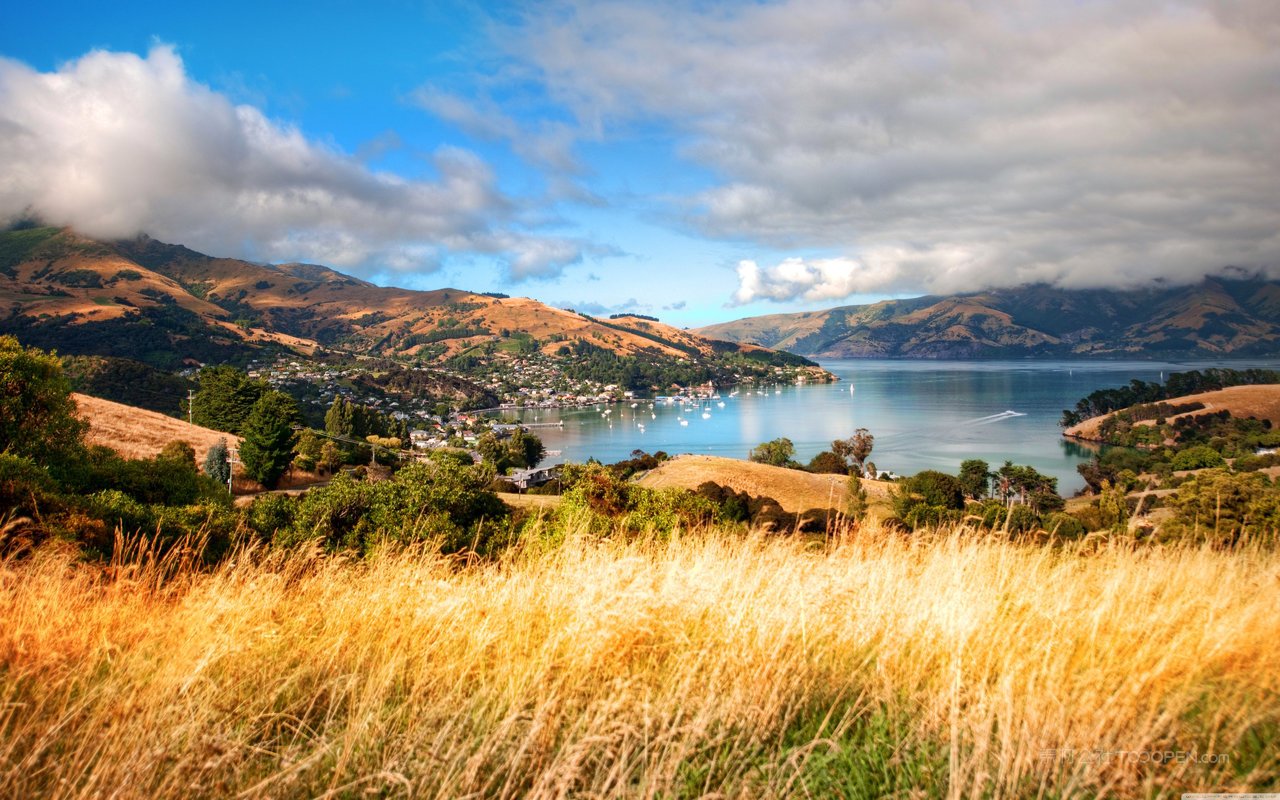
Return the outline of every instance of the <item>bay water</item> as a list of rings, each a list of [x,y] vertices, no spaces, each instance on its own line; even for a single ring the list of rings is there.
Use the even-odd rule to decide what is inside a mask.
[[[1087,447],[1062,439],[1059,423],[1062,411],[1097,388],[1124,386],[1132,379],[1159,381],[1172,373],[1218,366],[1280,368],[1280,361],[1172,361],[1034,360],[998,361],[833,360],[820,363],[841,379],[838,383],[789,386],[745,386],[719,389],[720,398],[685,406],[648,400],[570,409],[531,409],[503,415],[506,420],[530,423],[563,423],[562,427],[535,427],[548,449],[560,452],[546,463],[595,459],[608,463],[629,457],[633,450],[705,454],[745,459],[753,446],[779,437],[790,438],[801,463],[863,426],[876,437],[871,459],[879,469],[906,476],[930,468],[955,473],[964,459],[980,457],[996,469],[1007,460],[1032,467],[1059,480],[1059,491],[1067,497],[1085,486],[1075,467],[1094,455]]]

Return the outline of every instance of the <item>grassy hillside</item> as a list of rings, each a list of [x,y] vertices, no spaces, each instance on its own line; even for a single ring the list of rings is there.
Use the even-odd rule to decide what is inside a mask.
[[[1194,286],[1123,291],[1067,290],[1038,285],[942,297],[925,297],[793,314],[766,315],[699,328],[702,335],[776,348],[808,356],[832,357],[966,357],[1077,356],[1272,355],[1280,351],[1280,282],[1216,278]]]
[[[1168,399],[1162,402],[1173,407],[1193,405],[1200,405],[1198,409],[1165,416],[1169,422],[1186,417],[1193,417],[1227,411],[1234,417],[1266,420],[1274,427],[1280,427],[1280,384],[1235,386],[1215,391],[1198,393]],[[1066,429],[1064,435],[1075,438],[1097,439],[1103,423],[1120,411],[1092,418]],[[1154,419],[1137,421],[1137,425],[1154,423]]]
[[[191,445],[196,452],[197,463],[202,463],[209,449],[220,439],[227,439],[229,445],[234,446],[238,437],[185,422],[163,414],[81,394],[73,394],[79,416],[90,425],[86,438],[87,444],[108,446],[127,458],[151,458],[159,454],[166,445],[173,441],[183,441]]]
[[[530,545],[498,564],[427,555],[384,553],[364,562],[291,554],[243,553],[209,572],[134,556],[104,572],[54,548],[6,565],[0,579],[0,690],[0,794],[17,797],[366,796],[409,797],[848,797],[923,796],[1176,797],[1183,791],[1272,791],[1280,777],[1280,627],[1271,590],[1280,560],[1274,552],[1086,544],[1053,550],[944,530],[906,538],[869,528],[817,548],[794,538],[758,538],[703,529],[666,541],[585,538],[569,529],[563,547]]]
[[[695,490],[704,482],[710,481],[753,496],[774,498],[785,511],[795,513],[811,509],[842,508],[846,506],[847,476],[823,475],[736,459],[698,455],[682,455],[665,462],[642,477],[639,483],[652,488],[679,488]],[[872,502],[886,501],[893,484],[867,479],[862,484]]]

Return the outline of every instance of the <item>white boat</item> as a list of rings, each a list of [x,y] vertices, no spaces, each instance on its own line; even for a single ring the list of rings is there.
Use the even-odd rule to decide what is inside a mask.
[[[681,419],[680,421],[680,425],[682,426],[686,426],[687,427],[689,423],[688,420]]]
[[[725,408],[725,403],[722,401],[717,403],[718,408]]]
[[[704,411],[701,416],[703,420],[708,419],[712,416],[711,415],[708,411]]]

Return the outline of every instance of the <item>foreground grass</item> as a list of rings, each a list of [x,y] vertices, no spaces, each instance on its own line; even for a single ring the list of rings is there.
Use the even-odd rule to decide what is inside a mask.
[[[0,796],[409,796],[420,797],[613,796],[1176,796],[1180,790],[1276,790],[1280,766],[1280,557],[1274,553],[1104,547],[1057,549],[1011,544],[961,531],[906,538],[869,530],[821,545],[703,531],[664,542],[590,542],[573,537],[553,550],[527,549],[496,565],[404,553],[357,561],[249,552],[209,573],[147,563],[102,573],[52,549],[2,567],[0,585]]]

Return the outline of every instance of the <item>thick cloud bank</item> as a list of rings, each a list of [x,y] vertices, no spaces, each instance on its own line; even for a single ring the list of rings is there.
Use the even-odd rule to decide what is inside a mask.
[[[232,104],[227,98],[188,78],[181,59],[168,47],[156,47],[144,58],[128,53],[94,52],[47,74],[13,61],[0,60],[0,219],[28,213],[100,237],[124,237],[143,232],[219,254],[238,249],[240,255],[272,260],[310,260],[346,268],[430,270],[451,254],[486,254],[502,260],[515,278],[553,274],[582,255],[576,242],[541,237],[520,229],[515,203],[501,193],[489,168],[469,152],[444,147],[433,154],[437,178],[420,182],[372,171],[353,158],[308,139],[297,130],[268,119],[255,107]]]
[[[1066,286],[1130,286],[1157,280],[1187,283],[1227,265],[1274,272],[1280,254],[1280,5],[1271,0],[1204,2],[985,0],[969,3],[784,0],[757,4],[592,2],[542,8],[526,21],[521,45],[555,97],[575,112],[585,130],[605,131],[630,124],[668,126],[679,138],[681,155],[710,169],[720,179],[680,206],[689,224],[713,236],[842,255],[825,261],[790,260],[765,268],[744,261],[735,301],[829,299],[870,291],[948,291],[1040,281]]]

